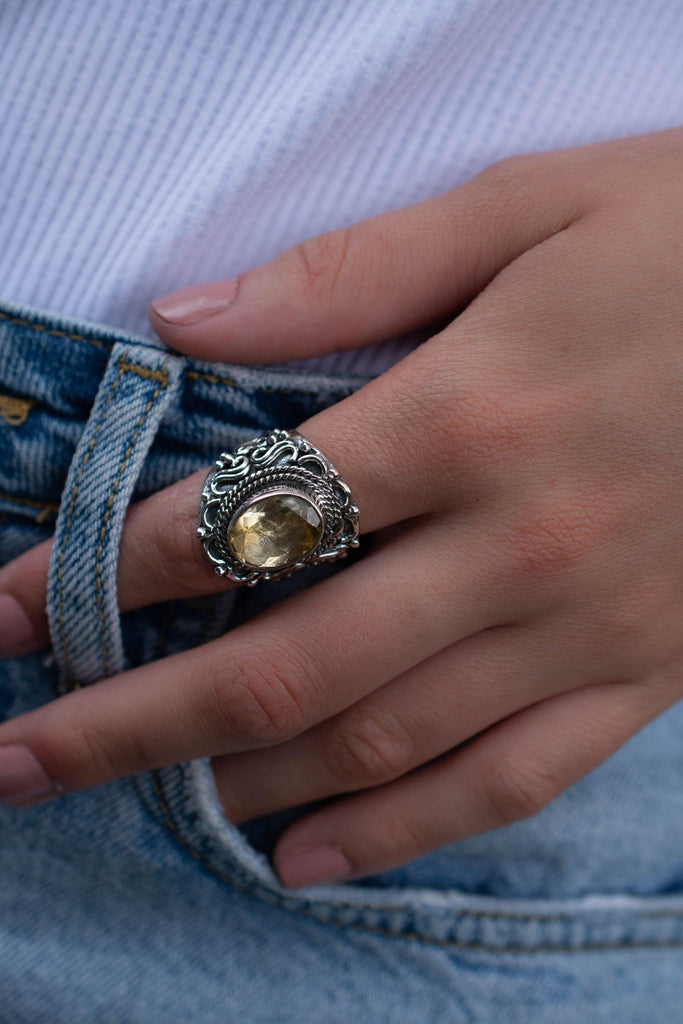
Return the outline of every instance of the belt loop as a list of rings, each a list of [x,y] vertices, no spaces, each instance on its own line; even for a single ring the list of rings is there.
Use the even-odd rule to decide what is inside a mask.
[[[179,387],[183,362],[162,350],[133,343],[116,342],[113,348],[88,420],[73,457],[62,496],[49,566],[47,608],[51,637],[61,684],[66,691],[120,672],[126,668],[117,595],[117,562],[123,522],[139,472],[164,414]]]

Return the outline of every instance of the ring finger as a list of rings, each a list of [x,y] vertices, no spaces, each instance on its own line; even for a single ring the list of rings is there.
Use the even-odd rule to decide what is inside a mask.
[[[284,744],[212,759],[217,787],[227,818],[237,824],[271,812],[387,783],[439,756],[527,706],[575,688],[604,681],[599,663],[591,664],[583,649],[534,624],[501,626],[472,635],[429,658],[336,715]],[[604,679],[611,678],[605,665]]]
[[[446,502],[464,501],[473,482],[462,466],[453,481],[443,473],[437,486],[433,468],[422,454],[429,446],[425,433],[427,426],[419,420],[411,429],[410,444],[406,444],[405,403],[412,409],[415,376],[427,355],[419,351],[348,398],[304,423],[301,428],[303,435],[325,453],[350,486],[354,500],[360,509],[360,532],[367,533],[428,513]],[[118,604],[122,613],[160,601],[212,593],[231,586],[213,573],[196,535],[199,498],[208,467],[131,506],[123,527],[117,571]],[[0,649],[4,656],[25,653],[46,643],[49,637],[45,608],[46,586],[52,543],[47,540],[0,569]],[[479,481],[476,500],[481,501],[484,489]],[[12,619],[11,599],[19,604]],[[23,609],[23,628],[19,628]]]

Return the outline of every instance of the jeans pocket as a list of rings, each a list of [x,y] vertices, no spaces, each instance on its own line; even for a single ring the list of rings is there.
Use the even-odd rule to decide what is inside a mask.
[[[155,808],[157,819],[198,863],[237,890],[296,915],[388,937],[416,939],[430,945],[475,952],[504,953],[534,953],[672,948],[683,947],[683,894],[660,894],[641,897],[623,893],[595,893],[578,898],[505,898],[464,891],[448,886],[438,888],[406,884],[387,887],[383,880],[291,890],[281,886],[266,856],[251,845],[242,831],[226,820],[216,790],[209,760],[200,760],[155,771],[141,780],[147,801]]]

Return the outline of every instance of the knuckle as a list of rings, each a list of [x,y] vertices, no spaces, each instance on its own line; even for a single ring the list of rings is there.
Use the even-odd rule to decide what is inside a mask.
[[[433,404],[432,421],[435,428],[434,433],[444,457],[448,460],[452,471],[454,465],[470,477],[479,480],[486,478],[495,479],[502,473],[509,475],[511,462],[529,461],[538,443],[539,424],[542,414],[535,404],[521,395],[513,396],[509,388],[501,386],[461,386],[456,391],[437,399]]]
[[[559,781],[550,768],[529,759],[503,757],[488,761],[482,770],[481,787],[485,804],[489,809],[496,826],[507,824],[533,816],[549,804],[562,790]]]
[[[550,153],[521,153],[504,157],[488,165],[477,174],[476,181],[488,193],[492,193],[497,203],[508,194],[511,198],[518,193],[527,195],[538,186],[539,176],[545,174],[548,164],[553,161]]]
[[[540,508],[523,508],[523,514],[517,517],[507,544],[508,549],[512,551],[512,575],[517,581],[520,576],[535,579],[556,577],[587,561],[591,553],[599,547],[605,537],[599,506],[590,504],[579,494],[559,500],[546,499]]]
[[[287,650],[279,657],[276,647],[266,650],[251,650],[247,653],[231,652],[228,666],[222,664],[215,670],[211,691],[211,710],[223,735],[245,742],[247,746],[276,744],[296,736],[305,729],[312,709],[313,698],[305,682],[305,673]]]
[[[345,714],[326,739],[326,755],[336,779],[346,786],[375,785],[392,780],[404,773],[412,766],[415,755],[415,745],[409,732],[395,720],[359,709],[358,713],[352,710]]]
[[[553,219],[559,229],[578,217],[592,205],[594,189],[586,184],[586,166],[590,164],[590,156],[582,152],[582,147],[576,147],[572,150],[512,154],[496,161],[481,170],[472,180],[481,207],[487,213],[495,213],[501,224],[501,231],[505,230],[505,212],[516,211],[520,212],[532,205],[537,208],[557,211]],[[593,167],[593,176],[599,169]]]
[[[121,751],[111,732],[91,723],[53,724],[48,719],[43,733],[32,742],[32,749],[52,780],[68,789],[81,789],[84,784],[104,784],[117,778],[127,771],[121,766],[126,762],[126,756],[135,757],[134,751]],[[138,767],[136,762],[126,770],[133,771]]]
[[[337,289],[348,261],[352,228],[349,227],[326,233],[306,240],[290,250],[290,257],[295,278],[300,281],[304,291],[317,300],[329,299]]]
[[[462,396],[459,411],[445,410],[446,431],[451,425],[451,435],[457,431],[461,446],[471,459],[497,461],[502,457],[506,457],[519,446],[523,429],[523,425],[507,394],[491,387],[488,391],[482,390]]]

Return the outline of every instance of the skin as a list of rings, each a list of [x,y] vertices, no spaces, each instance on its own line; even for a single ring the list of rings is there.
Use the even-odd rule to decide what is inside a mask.
[[[329,457],[349,484],[373,543],[368,557],[200,648],[115,676],[0,725],[0,744],[26,744],[65,793],[91,787],[127,774],[210,755],[225,814],[236,824],[271,811],[327,797],[338,798],[292,825],[278,841],[273,863],[285,885],[367,875],[402,864],[436,847],[535,814],[683,694],[683,132],[676,130],[505,160],[444,196],[313,239],[255,270],[235,282],[216,282],[167,297],[149,311],[153,327],[172,348],[211,360],[257,363],[314,355],[360,345],[438,322],[448,325],[373,383],[297,428]],[[129,509],[117,571],[121,610],[220,589],[195,536],[198,495],[208,468]],[[0,593],[14,595],[29,616],[35,636],[17,648],[25,652],[48,641],[44,609],[49,544],[40,545],[0,570]]]

